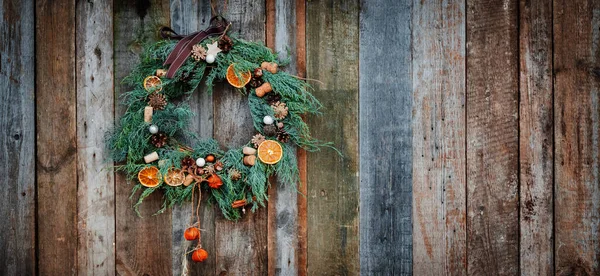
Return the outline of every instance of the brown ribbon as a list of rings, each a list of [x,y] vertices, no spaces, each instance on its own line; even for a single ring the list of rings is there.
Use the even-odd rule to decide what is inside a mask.
[[[220,16],[215,16],[210,21],[210,26],[205,30],[193,33],[186,36],[179,35],[171,29],[167,27],[163,27],[160,31],[162,36],[166,38],[176,39],[180,39],[173,50],[169,55],[163,65],[170,65],[167,74],[167,78],[172,78],[191,53],[193,46],[210,36],[219,35],[225,31],[228,23],[227,20]]]

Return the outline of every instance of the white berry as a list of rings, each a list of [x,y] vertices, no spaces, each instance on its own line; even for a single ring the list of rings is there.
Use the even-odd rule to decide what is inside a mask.
[[[267,115],[267,117],[266,115],[263,119],[263,123],[267,125],[270,125],[274,123],[274,121],[273,117]]]
[[[152,125],[149,127],[149,131],[151,134],[155,134],[158,133],[159,129],[158,130],[158,126],[154,125]]]
[[[205,59],[206,62],[210,64],[212,64],[215,60],[216,57],[214,55],[210,54],[208,54]]]
[[[203,167],[206,163],[205,159],[203,158],[198,158],[196,161],[196,165],[199,167]]]

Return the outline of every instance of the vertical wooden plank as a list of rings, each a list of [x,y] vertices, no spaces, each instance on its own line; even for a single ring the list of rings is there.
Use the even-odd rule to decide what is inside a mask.
[[[129,199],[133,183],[129,183],[123,174],[117,173],[115,177],[116,253],[116,272],[120,275],[170,275],[172,271],[171,258],[172,254],[171,247],[171,215],[170,210],[160,215],[152,216],[161,207],[162,197],[161,193],[156,193],[145,199],[139,210],[144,218],[138,217],[132,209],[133,202]],[[169,1],[163,0],[147,0],[145,1],[115,1],[114,28],[114,63],[116,86],[115,84],[116,116],[117,120],[124,112],[126,107],[120,104],[118,100],[120,95],[130,89],[120,82],[138,62],[138,56],[142,48],[143,43],[157,38],[157,31],[160,26],[169,26]]]
[[[173,275],[181,275],[183,271],[187,271],[188,275],[214,275],[217,260],[213,257],[201,263],[193,263],[185,253],[193,249],[196,245],[196,241],[190,242],[183,239],[183,232],[189,225],[192,212],[191,205],[185,204],[181,206],[174,206],[172,210],[172,221],[173,225],[172,232],[173,251],[172,255]],[[171,25],[174,30],[181,34],[187,34],[207,28],[212,14],[209,0],[170,0]],[[213,98],[200,87],[189,99],[190,108],[196,115],[188,128],[202,138],[211,138],[213,134]],[[204,201],[200,209],[200,216],[202,232],[202,245],[205,250],[214,254],[215,250],[215,210],[214,206]]]
[[[361,5],[360,24],[360,188],[360,271],[364,274],[391,275],[412,275],[412,156],[411,106],[412,102],[411,33],[412,1],[394,1],[386,0],[370,1],[362,0]],[[349,69],[341,67],[342,72]]]
[[[468,259],[468,271],[470,275],[491,274],[498,274],[502,275],[519,273],[519,241],[518,170],[519,163],[518,84],[518,7],[516,1],[468,0],[467,29],[467,197],[468,222],[467,227]]]
[[[0,173],[2,177],[3,187],[0,193],[0,216],[5,222],[0,225],[0,244],[2,248],[0,252],[0,275],[36,275],[35,244],[35,90],[35,79],[33,74],[35,70],[34,56],[35,52],[34,43],[35,36],[34,13],[34,1],[14,1],[0,0],[0,18],[4,18],[0,26],[0,93],[0,128],[4,132],[0,137],[0,161]]]
[[[36,3],[36,85],[37,177],[37,218],[39,271],[39,275],[69,275],[77,272],[77,169],[76,106],[75,67],[75,1],[47,1],[43,0]]]
[[[113,2],[98,2],[78,1],[76,5],[76,70],[77,104],[77,162],[78,198],[77,220],[78,224],[78,275],[113,275],[115,270],[115,221],[114,174],[106,169],[109,154],[105,149],[105,133],[113,127],[114,120],[113,37]]]
[[[442,275],[467,275],[466,230],[466,138],[465,83],[466,63],[465,2],[456,0],[440,3],[415,1],[413,9],[413,45],[412,49],[413,79],[413,165],[413,247],[414,275],[425,275],[433,273]]]
[[[298,271],[296,254],[298,246],[298,228],[297,183],[284,183],[277,179],[269,189],[268,218],[268,238],[269,260],[268,275],[297,275]],[[290,59],[291,63],[282,70],[294,75],[298,72],[297,68],[296,21],[296,0],[268,0],[267,5],[267,46],[277,52],[282,60]]]
[[[208,253],[216,258],[216,275],[267,275],[267,213],[266,208],[261,208],[255,213],[248,212],[238,223],[228,221],[221,216],[216,220],[215,229],[216,251]],[[239,146],[248,142],[255,132],[252,126],[252,120],[247,101],[247,97],[237,92],[225,83],[216,87],[214,97],[214,138],[227,148]],[[227,9],[224,13],[225,17],[233,23],[230,29],[231,33],[247,40],[265,42],[265,1],[236,0],[227,2]],[[216,8],[222,10],[223,4]]]
[[[554,160],[553,117],[552,54],[552,3],[548,1],[533,0],[529,1],[521,0],[519,9],[520,15],[519,35],[520,51],[520,111],[519,120],[520,130],[519,134],[520,162],[520,267],[522,275],[554,275],[553,250],[553,164]]]
[[[308,116],[307,121],[314,136],[326,141],[332,141],[344,156],[340,156],[331,150],[309,153],[307,158],[308,208],[307,214],[308,226],[308,274],[329,275],[355,275],[359,273],[358,198],[358,111],[359,1],[346,1],[330,0],[309,2],[306,4],[307,14],[306,30],[307,46],[307,78],[321,80],[321,82],[311,82],[314,88],[314,94],[324,105],[323,116]]]
[[[555,250],[555,266],[557,275],[600,275],[600,269],[600,139],[600,45],[600,2],[591,0],[564,1],[556,0],[553,7],[554,21],[554,62],[555,74],[554,78],[555,138],[555,233],[556,237]]]

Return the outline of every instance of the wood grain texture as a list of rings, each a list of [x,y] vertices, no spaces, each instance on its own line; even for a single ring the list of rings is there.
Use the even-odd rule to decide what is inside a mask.
[[[325,141],[332,141],[342,153],[343,157],[331,149],[308,154],[307,170],[308,200],[307,220],[308,226],[308,275],[357,275],[359,271],[359,248],[358,194],[359,190],[358,163],[358,113],[359,1],[331,1],[306,2],[307,77],[321,82],[310,81],[314,88],[313,94],[324,104],[323,116],[308,116],[307,121],[314,136]]]
[[[75,1],[36,1],[36,16],[36,85],[37,179],[37,197],[38,271],[39,275],[69,275],[77,272],[77,249],[78,245],[77,226],[77,164],[76,111],[75,52]]]
[[[412,93],[411,42],[412,1],[393,1],[387,0],[369,1],[363,0],[361,4],[360,23],[360,186],[360,270],[363,275],[412,275],[412,222],[411,218],[412,206],[412,134],[411,125]]]
[[[307,270],[307,260],[308,256],[307,249],[307,198],[307,152],[299,147],[297,153],[297,159],[299,171],[300,186],[298,188],[298,193],[296,194],[298,214],[297,216],[298,234],[298,244],[296,252],[298,275],[303,276],[308,275]],[[295,8],[296,16],[296,65],[298,77],[306,77],[306,2],[303,0],[296,0]]]
[[[600,44],[600,2],[591,0],[563,1],[556,0],[553,7],[554,25],[554,93],[555,180],[555,233],[556,237],[555,248],[555,272],[559,275],[600,275],[600,269],[600,133]]]
[[[227,220],[219,214],[216,221],[215,230],[216,252],[209,252],[210,257],[216,257],[217,265],[215,275],[266,275],[268,258],[267,249],[267,213],[266,208],[261,208],[255,213],[247,212],[245,216],[236,223]],[[215,86],[214,103],[214,138],[225,148],[238,147],[248,142],[255,133],[252,124],[252,120],[246,97],[225,83]],[[235,0],[227,2],[227,7],[224,16],[233,23],[229,32],[247,40],[265,42],[265,1]],[[222,3],[216,10],[224,10]]]
[[[468,221],[467,226],[468,262],[468,274],[473,275],[488,274],[511,275],[519,273],[519,204],[518,199],[519,159],[518,84],[518,3],[514,1],[467,0],[467,27],[467,200]]]
[[[173,251],[172,255],[173,275],[181,275],[185,270],[188,275],[214,275],[216,268],[216,258],[212,257],[201,263],[194,263],[191,259],[191,254],[183,255],[196,246],[196,241],[186,241],[183,237],[183,231],[190,225],[190,217],[193,211],[190,203],[182,206],[174,206],[172,210],[172,233]],[[212,14],[209,0],[170,0],[171,26],[179,34],[187,34],[207,28]],[[213,97],[204,91],[204,85],[200,86],[189,99],[190,108],[196,115],[189,126],[190,131],[194,132],[201,138],[213,138]],[[215,205],[207,204],[205,199],[200,208],[200,215],[202,234],[202,247],[214,256],[215,248]],[[202,198],[209,198],[205,193]]]
[[[553,249],[554,239],[553,226],[553,171],[554,153],[553,126],[552,45],[552,2],[534,0],[520,2],[520,104],[519,126],[520,170],[520,265],[521,275],[554,275]]]
[[[140,207],[141,217],[137,216],[132,207],[134,203],[129,198],[133,183],[128,182],[123,174],[117,173],[115,177],[116,253],[116,274],[121,275],[171,275],[172,271],[171,259],[172,233],[171,213],[170,209],[161,215],[152,216],[159,209],[162,203],[162,193],[155,193],[146,199]],[[153,0],[149,1],[115,1],[114,26],[114,58],[115,82],[115,100],[119,99],[119,96],[130,88],[120,82],[139,61],[138,56],[142,49],[142,43],[158,39],[157,32],[159,26],[169,26],[169,1],[163,0]],[[116,119],[124,113],[126,106],[116,105]],[[138,194],[133,197],[137,198]]]
[[[34,6],[34,1],[16,1],[0,0],[0,18],[4,18],[0,26],[0,93],[0,128],[3,132],[0,136],[0,172],[2,187],[0,194],[0,216],[5,221],[0,226],[0,244],[2,248],[0,252],[0,275],[36,275],[35,196],[35,78],[34,41],[35,37]]]
[[[114,173],[106,168],[110,158],[105,146],[105,133],[113,127],[114,121],[113,32],[113,2],[100,2],[78,1],[76,5],[76,70],[77,104],[77,154],[78,206],[77,210],[78,256],[77,260],[78,274],[85,275],[113,275],[115,271],[115,220]]]
[[[434,272],[441,275],[467,275],[466,228],[466,124],[465,97],[466,89],[465,78],[466,60],[465,5],[464,1],[452,1],[442,4],[424,1],[414,5],[413,10],[412,84],[413,90],[413,145],[413,230],[413,266],[415,275],[426,275]]]
[[[269,260],[268,275],[297,275],[298,271],[296,254],[298,245],[298,228],[297,183],[285,183],[275,178],[274,184],[269,188],[268,219],[268,238]],[[281,69],[293,75],[297,75],[296,44],[296,0],[268,0],[267,5],[267,46],[277,52],[281,60],[290,59],[290,64]]]

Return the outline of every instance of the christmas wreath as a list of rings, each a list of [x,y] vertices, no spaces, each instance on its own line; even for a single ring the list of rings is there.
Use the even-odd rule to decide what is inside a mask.
[[[220,208],[224,217],[234,221],[242,216],[241,207],[249,205],[253,211],[266,203],[269,176],[277,174],[282,183],[296,184],[299,180],[299,173],[295,157],[295,145],[311,151],[330,145],[311,138],[308,126],[302,119],[302,114],[318,114],[322,104],[309,92],[310,87],[303,79],[279,70],[288,62],[278,59],[276,54],[263,45],[228,36],[227,31],[230,24],[221,17],[212,18],[210,27],[206,30],[181,37],[167,27],[161,31],[165,39],[145,46],[140,62],[123,81],[134,89],[122,94],[122,102],[127,108],[114,131],[109,134],[107,144],[117,170],[125,172],[137,184],[132,187],[132,197],[142,190],[134,206],[135,211],[145,198],[157,191],[164,192],[164,201],[158,214],[175,205],[192,200],[195,189],[200,196],[200,189],[208,192],[208,200]],[[224,80],[247,96],[256,134],[248,139],[248,144],[223,151],[214,139],[202,140],[185,128],[194,114],[186,102],[203,80],[207,88],[202,91],[211,94],[215,81]]]

